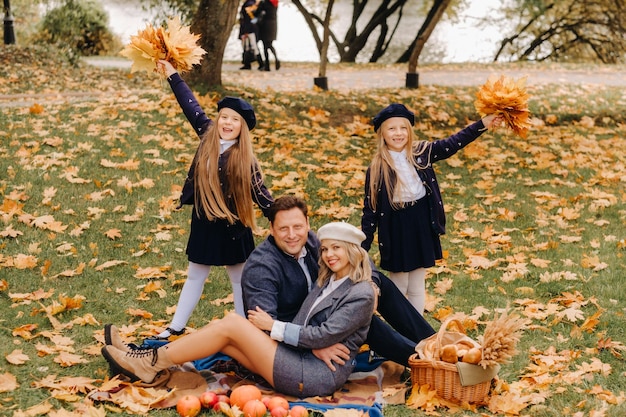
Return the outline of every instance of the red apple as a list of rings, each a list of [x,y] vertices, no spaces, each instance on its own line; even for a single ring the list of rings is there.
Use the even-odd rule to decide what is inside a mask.
[[[193,395],[185,395],[179,399],[176,405],[176,409],[178,413],[181,417],[195,417],[200,413],[201,409],[201,403],[199,398]]]
[[[209,408],[207,409],[213,408],[213,407],[218,401],[218,396],[215,392],[211,391],[206,391],[201,394],[199,398],[201,403],[204,408]]]
[[[276,406],[275,408],[271,409],[270,414],[273,417],[286,417],[289,415],[289,411],[281,406]]]
[[[222,401],[218,401],[213,407],[213,411],[218,412],[216,413],[221,413],[229,415],[229,412],[233,413],[232,412],[228,403]]]
[[[218,402],[223,402],[229,405],[230,405],[230,399],[228,395],[224,394],[218,394]]]
[[[287,400],[284,397],[280,396],[272,396],[269,400],[267,406],[268,410],[270,410],[270,411],[279,406],[287,410],[289,410],[289,404]]]

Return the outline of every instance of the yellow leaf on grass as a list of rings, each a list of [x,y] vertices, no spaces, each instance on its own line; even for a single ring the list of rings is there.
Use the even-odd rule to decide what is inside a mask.
[[[435,390],[430,390],[430,386],[428,384],[424,385],[419,385],[415,384],[409,397],[406,402],[406,405],[411,408],[419,408],[423,407],[429,403],[437,394]]]
[[[18,269],[31,269],[37,266],[37,261],[38,261],[36,257],[32,255],[19,254],[13,258],[13,265]]]
[[[88,363],[88,361],[79,355],[74,354],[67,352],[60,352],[58,356],[54,358],[54,362],[58,363],[63,367],[67,367],[75,365],[81,363]]]
[[[53,410],[53,405],[46,401],[35,405],[25,410],[26,411],[19,410],[13,413],[13,417],[33,417],[47,414]]]
[[[129,308],[126,312],[130,315],[135,316],[137,316],[148,319],[152,318],[152,313],[150,313],[144,310],[140,309]]]
[[[104,263],[94,268],[95,270],[99,272],[109,268],[128,263],[126,261],[116,260],[112,260],[110,261],[104,262]]]
[[[10,363],[14,365],[21,365],[25,363],[31,359],[27,355],[23,353],[21,349],[15,349],[10,353],[5,356],[6,360]]]
[[[19,387],[19,384],[17,383],[17,379],[13,374],[6,372],[4,374],[0,374],[0,392],[9,392],[14,390]]]
[[[114,228],[106,231],[105,234],[109,239],[114,240],[122,237],[121,232],[119,229]]]

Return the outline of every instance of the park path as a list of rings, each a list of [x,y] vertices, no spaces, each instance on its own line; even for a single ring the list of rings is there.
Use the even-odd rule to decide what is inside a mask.
[[[508,69],[501,65],[488,66],[483,64],[477,65],[458,65],[427,66],[419,69],[419,85],[466,86],[481,86],[490,76],[503,74],[516,79],[523,77],[527,78],[526,85],[553,84],[576,84],[583,85],[626,86],[626,66],[590,66],[586,69],[566,69],[555,65],[553,70],[535,69],[531,66],[515,69]],[[314,85],[314,79],[318,74],[318,65],[313,63],[284,63],[279,71],[273,70],[268,72],[255,70],[239,70],[239,63],[223,63],[222,74],[222,83],[227,84],[246,85],[259,90],[290,91],[310,91]],[[334,65],[330,64],[327,69],[328,89],[342,92],[378,88],[404,88],[406,83],[406,65],[385,65],[379,64],[365,65]],[[60,92],[51,93],[0,95],[0,107],[19,107],[30,106],[36,103],[56,103],[89,101],[97,99],[98,94],[93,92]],[[130,61],[123,58],[98,58],[85,58],[86,63],[103,68],[113,68],[130,69]]]
[[[504,70],[500,69],[501,65],[495,66],[491,69],[486,65],[477,65],[472,69],[472,64],[453,66],[428,66],[419,70],[419,85],[478,86],[483,85],[489,76],[502,74],[515,78],[527,77],[527,85],[546,84],[594,84],[610,86],[626,86],[626,66],[616,67],[604,67],[590,66],[588,70],[568,70],[556,67],[552,70],[525,68],[526,69]],[[313,89],[313,80],[318,74],[318,64],[284,63],[279,71],[275,71],[273,66],[270,72],[255,70],[243,71],[238,69],[240,64],[224,63],[222,70],[222,82],[230,84],[243,84],[262,90],[270,88],[276,91],[301,91]],[[327,70],[328,89],[341,91],[377,88],[405,88],[406,65],[356,65],[329,66]],[[93,65],[130,68],[130,62],[118,59],[105,60],[99,59],[88,60],[86,61]]]

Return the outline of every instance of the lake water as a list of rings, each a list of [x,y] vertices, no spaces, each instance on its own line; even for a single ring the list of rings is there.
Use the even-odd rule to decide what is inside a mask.
[[[502,31],[498,28],[476,29],[475,24],[477,19],[489,11],[493,12],[500,0],[472,0],[456,24],[444,21],[439,23],[428,41],[419,61],[424,63],[428,61],[449,63],[454,62],[489,62],[497,49],[496,43]],[[278,9],[278,35],[274,44],[280,60],[296,62],[319,62],[319,54],[312,35],[303,17],[291,2],[281,0]],[[133,0],[123,2],[112,0],[102,0],[103,7],[109,14],[111,29],[121,37],[123,43],[127,43],[132,35],[145,28],[150,18]],[[412,40],[424,18],[416,15],[410,7],[406,7],[401,24],[394,38],[396,49],[389,57],[385,56],[381,61],[393,62]],[[346,27],[350,24],[352,1],[339,0],[335,2],[331,25],[334,28]],[[225,60],[236,61],[241,58],[241,46],[238,36],[239,25],[235,24],[223,55]],[[338,55],[332,45],[329,54],[329,62],[339,62]],[[356,62],[366,62],[370,55],[361,53]],[[376,39],[374,33],[369,40]]]

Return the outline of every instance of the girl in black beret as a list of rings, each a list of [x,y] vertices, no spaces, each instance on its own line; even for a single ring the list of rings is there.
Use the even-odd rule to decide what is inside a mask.
[[[435,261],[443,257],[439,236],[445,233],[445,214],[440,191],[432,164],[451,156],[480,136],[486,129],[499,124],[501,120],[493,115],[488,115],[448,138],[432,142],[418,141],[413,130],[415,114],[401,104],[393,103],[379,112],[372,120],[377,137],[377,150],[366,173],[365,194],[361,228],[367,237],[361,246],[369,251],[377,228],[381,268],[390,272],[390,278],[418,311],[423,314],[425,302],[425,283],[426,269],[435,265]]]
[[[232,285],[236,312],[244,317],[244,311],[241,286],[241,275],[244,263],[254,247],[253,233],[257,228],[254,210],[254,202],[266,216],[273,199],[265,186],[261,170],[253,151],[250,131],[257,125],[253,107],[243,99],[234,97],[225,97],[217,103],[218,114],[216,122],[209,119],[200,106],[192,92],[169,61],[162,60],[157,63],[157,70],[164,73],[185,115],[201,139],[182,191],[180,204],[192,205],[190,233],[186,250],[189,262],[188,275],[180,295],[174,318],[166,330],[155,338],[163,339],[182,334],[189,318],[202,294],[204,285],[212,266],[225,266]]]

